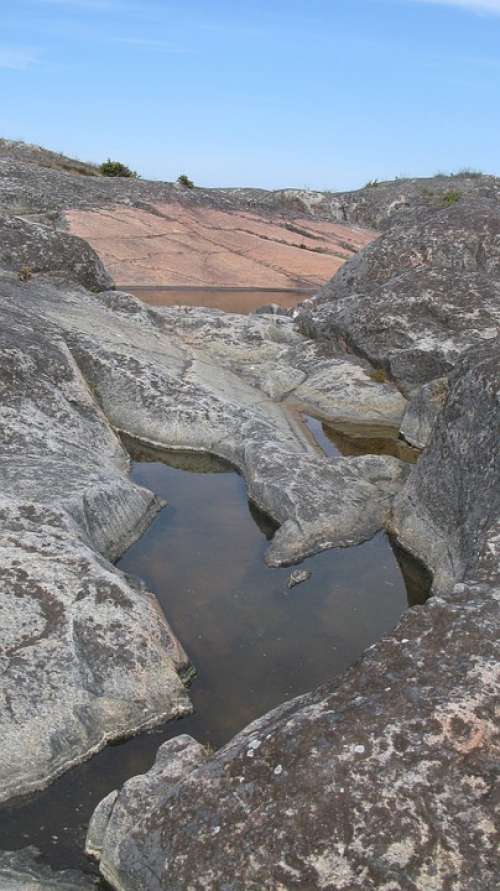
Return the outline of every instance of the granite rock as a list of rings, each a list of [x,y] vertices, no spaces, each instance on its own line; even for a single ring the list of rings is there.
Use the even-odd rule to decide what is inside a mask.
[[[12,271],[27,279],[38,273],[47,273],[58,274],[68,280],[72,280],[91,290],[98,291],[112,287],[112,279],[91,247],[81,239],[38,223],[29,222],[19,217],[0,215],[0,269]]]
[[[446,375],[469,347],[496,336],[500,319],[500,205],[483,200],[461,203],[426,216],[415,225],[390,230],[347,263],[316,297],[304,304],[298,318],[299,329],[308,335],[342,344],[388,372],[406,394],[435,378]]]
[[[434,379],[416,390],[405,412],[401,425],[400,432],[406,441],[416,448],[421,450],[429,443],[434,424],[444,405],[448,394],[448,377]]]
[[[89,840],[97,833],[101,840],[103,873],[117,891],[180,891],[187,888],[256,891],[300,888],[321,889],[418,891],[493,891],[496,887],[496,830],[493,805],[495,761],[498,757],[499,740],[494,705],[498,691],[499,589],[460,585],[452,591],[406,613],[395,632],[371,648],[358,663],[339,680],[285,704],[250,725],[210,759],[186,770],[181,779],[164,781],[154,770],[149,776],[148,806],[141,815],[142,796],[131,796],[128,783],[91,822]]]
[[[392,526],[404,548],[424,559],[434,575],[434,591],[448,590],[456,581],[478,576],[480,561],[487,553],[495,565],[500,553],[496,532],[500,511],[500,467],[498,456],[500,405],[500,340],[496,338],[470,350],[464,355],[449,378],[449,392],[444,408],[436,420],[429,444],[400,495],[395,501]]]

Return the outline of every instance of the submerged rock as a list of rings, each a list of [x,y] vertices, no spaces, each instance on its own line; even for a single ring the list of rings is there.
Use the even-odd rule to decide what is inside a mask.
[[[39,860],[39,853],[36,848],[29,847],[16,851],[0,851],[0,888],[4,891],[96,891],[98,879],[72,870],[55,870]]]
[[[290,575],[287,582],[287,587],[290,589],[307,581],[311,577],[312,573],[310,570],[293,570]]]

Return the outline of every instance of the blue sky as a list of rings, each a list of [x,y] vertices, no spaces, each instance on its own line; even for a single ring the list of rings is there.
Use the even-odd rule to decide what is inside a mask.
[[[200,185],[246,185],[274,188],[289,186],[338,189],[358,187],[371,178],[390,178],[400,175],[426,175],[469,166],[500,175],[500,0],[188,0],[2,0],[0,18],[0,134],[41,144],[87,160],[101,160],[109,156],[125,161],[146,177],[170,179],[185,171]]]

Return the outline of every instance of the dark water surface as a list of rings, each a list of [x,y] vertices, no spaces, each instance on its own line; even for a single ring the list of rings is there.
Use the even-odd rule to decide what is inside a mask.
[[[299,290],[288,290],[237,288],[155,286],[154,286],[119,285],[120,289],[129,292],[148,304],[158,306],[187,305],[215,308],[235,313],[249,313],[265,305],[273,303],[288,309],[292,308],[316,292],[320,288]]]
[[[303,415],[303,421],[314,439],[326,456],[331,457],[355,457],[368,454],[396,457],[408,463],[416,463],[421,452],[399,438],[399,428],[377,428],[365,425],[345,424],[340,428],[334,427],[312,416]]]
[[[364,649],[391,629],[408,606],[426,599],[429,581],[416,565],[392,546],[384,533],[357,547],[328,551],[304,561],[303,566],[312,570],[311,580],[290,590],[286,587],[290,569],[268,569],[263,561],[267,543],[274,530],[271,521],[248,503],[244,483],[232,468],[214,459],[173,453],[161,456],[142,451],[133,467],[133,478],[169,501],[143,536],[118,563],[121,570],[141,576],[158,597],[171,624],[198,672],[190,687],[196,714],[104,750],[86,763],[68,772],[47,790],[0,812],[0,847],[7,849],[36,844],[56,867],[78,866],[93,870],[82,854],[87,823],[98,801],[131,776],[149,769],[160,743],[184,731],[217,748],[249,722],[283,701],[333,678],[356,660]]]

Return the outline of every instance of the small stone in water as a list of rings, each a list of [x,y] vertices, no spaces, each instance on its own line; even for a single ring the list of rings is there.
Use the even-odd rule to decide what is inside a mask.
[[[290,589],[306,581],[311,577],[312,573],[310,570],[293,570],[290,575],[288,579],[287,586]]]

